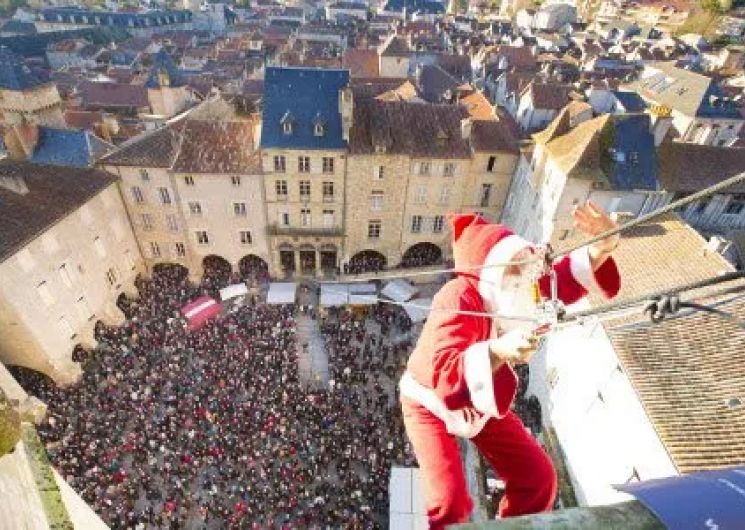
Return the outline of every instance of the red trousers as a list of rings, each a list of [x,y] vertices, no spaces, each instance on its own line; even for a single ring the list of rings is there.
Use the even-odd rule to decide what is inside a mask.
[[[520,419],[510,411],[502,420],[492,419],[487,422],[482,431],[471,440],[505,484],[505,494],[499,505],[499,516],[506,517],[535,513],[550,510],[553,505],[557,489],[556,475],[550,458],[526,429]],[[418,462],[423,485],[430,530],[440,530],[450,524],[468,521],[473,508],[473,502],[468,494],[458,441],[456,437],[448,433],[443,422],[421,405],[406,398],[402,398],[404,423]]]

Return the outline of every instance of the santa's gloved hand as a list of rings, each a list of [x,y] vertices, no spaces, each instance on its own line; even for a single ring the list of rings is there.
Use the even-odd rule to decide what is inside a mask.
[[[528,363],[530,359],[535,352],[539,343],[539,339],[537,335],[531,331],[526,329],[515,329],[504,334],[496,338],[491,339],[489,343],[489,348],[492,370],[495,371],[505,363],[514,364]]]

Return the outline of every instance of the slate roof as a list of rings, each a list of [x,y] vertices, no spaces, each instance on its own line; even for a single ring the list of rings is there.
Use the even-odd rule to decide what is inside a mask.
[[[355,103],[353,124],[350,134],[350,153],[355,154],[371,154],[376,152],[376,145],[384,145],[388,154],[402,154],[417,157],[448,158],[469,158],[471,154],[470,144],[461,136],[461,120],[469,116],[465,107],[454,105],[443,105],[367,100]]]
[[[118,179],[113,175],[100,170],[41,165],[23,161],[1,160],[0,165],[0,178],[5,176],[20,177],[24,179],[29,190],[27,194],[21,195],[0,187],[0,235],[0,261],[4,261],[29,242],[40,235],[51,226],[74,211]]]
[[[623,106],[626,112],[634,113],[635,112],[643,112],[647,107],[647,105],[637,92],[633,92],[617,90],[611,92]]]
[[[0,28],[0,32],[9,33],[28,35],[34,34],[38,33],[35,24],[32,22],[26,22],[18,20],[11,19],[4,24]]]
[[[472,123],[471,140],[471,144],[476,152],[508,152],[516,155],[519,154],[519,139],[510,125],[504,120],[497,120],[491,119],[487,120],[477,119]]]
[[[389,36],[379,48],[378,52],[380,56],[395,57],[407,57],[411,55],[412,51],[406,39],[397,35],[394,33]]]
[[[454,90],[462,83],[436,64],[432,65],[422,65],[417,71],[417,87],[425,100],[432,103],[437,103],[442,102],[445,97],[447,92],[450,91],[452,97]]]
[[[153,58],[153,63],[149,72],[148,78],[145,84],[147,88],[160,88],[160,73],[164,72],[168,75],[169,81],[171,87],[180,87],[185,85],[186,81],[168,53],[162,48]]]
[[[148,108],[149,104],[146,87],[141,86],[116,83],[99,83],[86,80],[80,83],[79,88],[83,107],[125,107]]]
[[[650,131],[650,117],[646,114],[638,114],[634,115],[621,115],[612,117],[615,126],[613,146],[615,150],[615,157],[609,177],[614,190],[633,190],[637,189],[654,190],[658,189],[656,152],[653,135]]]
[[[674,142],[664,142],[658,150],[659,170],[659,176],[661,187],[668,191],[683,193],[693,193],[718,183],[737,174],[745,171],[745,149],[713,146]],[[724,193],[745,193],[745,183],[741,183],[727,189]]]
[[[28,89],[43,84],[32,72],[19,56],[5,46],[0,46],[0,89],[19,91]]]
[[[384,11],[392,11],[401,12],[405,8],[407,13],[416,13],[441,14],[445,12],[445,7],[444,3],[434,0],[389,0],[385,6]]]
[[[249,121],[207,121],[187,120],[183,132],[183,140],[177,156],[172,167],[173,171],[183,173],[248,173],[259,174],[261,170],[261,161],[259,153],[255,148],[253,134],[253,123]]]
[[[39,139],[30,161],[41,164],[83,168],[91,166],[99,158],[114,149],[113,145],[107,143],[87,131],[79,131],[46,127],[39,127]]]
[[[119,166],[138,166],[147,167],[170,168],[177,153],[181,142],[181,136],[180,132],[184,125],[184,120],[182,119],[155,130],[135,137],[120,145],[118,149],[100,160],[100,164]]]
[[[268,148],[310,149],[339,149],[347,147],[342,135],[342,126],[339,105],[339,91],[349,85],[349,70],[298,68],[285,68],[271,67],[266,69],[261,141],[261,147]],[[284,134],[281,121],[285,116],[293,121],[292,134]],[[324,136],[314,136],[314,123],[317,119],[324,123],[325,131]]]

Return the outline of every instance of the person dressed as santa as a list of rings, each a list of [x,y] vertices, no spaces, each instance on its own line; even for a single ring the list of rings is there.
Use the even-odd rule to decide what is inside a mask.
[[[533,245],[501,225],[489,223],[480,216],[469,214],[451,215],[456,277],[443,286],[433,299],[431,312],[399,384],[405,426],[420,468],[430,529],[439,530],[449,524],[467,521],[474,506],[467,490],[457,436],[470,439],[505,484],[505,494],[499,505],[499,516],[506,517],[535,513],[552,509],[557,489],[556,475],[550,459],[510,408],[519,383],[512,364],[527,363],[538,345],[537,335],[543,331],[536,322],[536,281],[542,297],[549,298],[551,291],[551,281],[540,260]],[[552,263],[558,297],[564,304],[572,304],[593,290],[611,299],[620,290],[620,275],[611,254],[619,243],[616,235],[575,251]],[[573,210],[574,226],[590,238],[617,226],[615,220],[589,201]],[[504,318],[500,316],[525,317],[519,320]]]

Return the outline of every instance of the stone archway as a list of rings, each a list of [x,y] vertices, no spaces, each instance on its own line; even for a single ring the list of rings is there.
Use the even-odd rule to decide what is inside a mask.
[[[324,244],[319,247],[320,269],[326,274],[332,274],[337,272],[338,266],[338,251],[336,246],[331,244]]]
[[[442,251],[439,246],[429,242],[420,242],[408,248],[403,255],[400,266],[404,268],[436,265],[442,263]]]
[[[204,257],[202,263],[203,272],[202,281],[211,287],[219,289],[229,285],[232,270],[232,266],[228,260],[218,255],[211,254]]]
[[[311,245],[305,244],[300,246],[298,250],[300,266],[300,272],[305,275],[313,275],[318,267],[316,256],[316,249]]]
[[[374,250],[368,249],[356,253],[352,257],[349,262],[345,267],[345,273],[356,274],[367,272],[376,272],[384,270],[387,264],[386,257],[381,253]]]
[[[239,260],[238,267],[241,278],[245,281],[249,279],[258,280],[269,280],[269,268],[267,262],[260,257],[253,254],[247,254]]]

